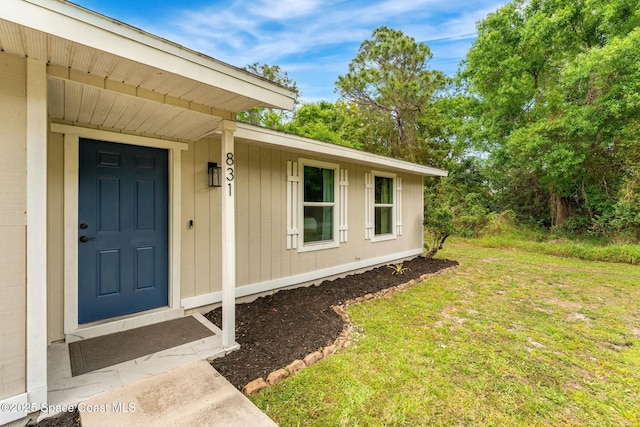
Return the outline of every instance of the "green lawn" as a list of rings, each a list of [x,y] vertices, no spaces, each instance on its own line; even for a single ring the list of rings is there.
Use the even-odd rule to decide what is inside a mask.
[[[353,346],[302,371],[292,378],[255,396],[252,400],[281,426],[462,425],[576,425],[613,426],[640,425],[640,268],[636,265],[585,261],[511,249],[484,248],[469,242],[453,240],[438,256],[459,260],[458,268],[391,296],[351,306],[348,310],[360,332]]]

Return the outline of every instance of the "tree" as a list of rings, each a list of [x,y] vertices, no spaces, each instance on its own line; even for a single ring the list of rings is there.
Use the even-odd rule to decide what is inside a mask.
[[[293,116],[291,120],[283,126],[283,130],[294,134],[336,144],[348,146],[355,148],[361,149],[361,145],[358,138],[359,131],[363,126],[358,115],[353,111],[358,109],[354,104],[348,104],[342,101],[331,103],[326,101],[322,101],[317,103],[311,103],[303,104],[293,112]]]
[[[477,157],[468,156],[450,165],[449,177],[441,178],[438,182],[428,181],[425,187],[425,201],[424,226],[431,236],[431,243],[425,257],[433,257],[443,246],[447,238],[454,233],[468,237],[475,236],[486,225],[488,218],[488,213],[494,209],[491,196],[486,183],[486,178],[480,161]]]
[[[365,122],[371,124],[363,146],[366,150],[386,154],[393,157],[414,161],[422,159],[421,152],[423,145],[419,133],[419,119],[429,114],[433,98],[438,91],[444,87],[446,79],[443,73],[428,69],[428,62],[432,57],[429,47],[398,31],[383,26],[373,31],[372,38],[362,43],[356,56],[350,63],[348,74],[339,77],[336,83],[337,90],[346,101],[355,103]]]
[[[475,144],[490,152],[490,161],[499,183],[498,195],[508,195],[502,201],[518,213],[528,209],[525,192],[519,192],[515,186],[524,184],[520,178],[529,177],[533,186],[539,185],[547,197],[548,225],[580,228],[613,214],[621,183],[630,177],[628,158],[622,152],[638,141],[638,103],[636,97],[640,76],[637,65],[638,45],[637,30],[640,20],[636,0],[515,0],[491,14],[478,25],[478,37],[467,56],[462,75],[470,94],[478,98],[480,105],[475,115],[476,132],[473,136]]]
[[[243,122],[274,129],[280,129],[286,121],[290,118],[290,114],[286,111],[269,108],[259,107],[255,107],[251,109],[238,114],[237,119]],[[286,88],[294,92],[296,96],[294,104],[294,108],[298,103],[301,93],[296,82],[289,77],[287,72],[282,70],[278,65],[271,65],[255,63],[245,67],[245,70]]]

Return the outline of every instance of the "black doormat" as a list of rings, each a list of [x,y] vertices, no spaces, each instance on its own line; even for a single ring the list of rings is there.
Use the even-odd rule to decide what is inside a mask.
[[[213,335],[212,331],[192,316],[186,317],[150,325],[105,336],[97,337],[75,342],[69,344],[69,350],[72,376],[76,376],[137,358],[146,355],[194,341]]]

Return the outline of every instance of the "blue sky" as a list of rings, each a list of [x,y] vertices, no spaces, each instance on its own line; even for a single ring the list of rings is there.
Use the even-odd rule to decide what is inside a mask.
[[[430,46],[434,56],[430,64],[431,68],[453,76],[475,37],[476,22],[503,5],[507,0],[454,1],[450,0],[219,0],[74,0],[75,3],[241,68],[253,63],[279,65],[300,87],[303,103],[323,100],[335,101],[339,96],[334,92],[337,77],[347,72],[349,63],[355,56],[362,41],[371,37],[373,30],[383,25],[398,30]]]

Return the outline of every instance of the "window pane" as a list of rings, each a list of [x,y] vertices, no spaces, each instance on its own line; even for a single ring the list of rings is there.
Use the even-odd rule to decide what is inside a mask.
[[[329,240],[333,240],[333,206],[304,206],[304,242],[313,242]]]
[[[308,166],[304,166],[304,202],[334,202],[334,170]]]
[[[384,234],[392,234],[392,207],[375,207],[375,235]]]
[[[375,204],[393,204],[393,179],[386,177],[381,177],[375,176]]]

